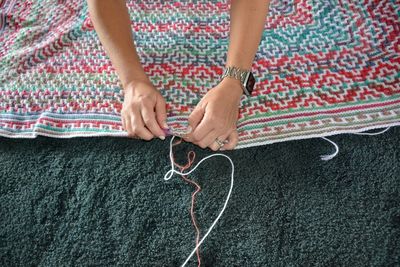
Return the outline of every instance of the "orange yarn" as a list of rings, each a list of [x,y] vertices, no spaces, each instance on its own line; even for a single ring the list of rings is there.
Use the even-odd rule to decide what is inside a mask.
[[[197,193],[201,191],[201,187],[194,181],[191,180],[186,177],[188,176],[181,175],[182,179],[188,183],[189,183],[195,186],[196,188],[195,192],[192,193],[191,202],[190,212],[193,225],[194,225],[196,232],[196,246],[198,245],[200,237],[200,231],[197,224],[194,212],[195,197]],[[195,157],[195,153],[194,151],[190,151],[187,155],[187,161],[186,165],[183,166],[176,163],[172,153],[172,160],[175,166],[179,167],[181,172],[184,172],[185,170],[190,168],[194,161]],[[200,267],[201,263],[199,248],[197,248],[196,252],[198,263],[198,267]],[[174,143],[173,146],[175,146],[181,143],[182,143],[182,137],[181,139]]]

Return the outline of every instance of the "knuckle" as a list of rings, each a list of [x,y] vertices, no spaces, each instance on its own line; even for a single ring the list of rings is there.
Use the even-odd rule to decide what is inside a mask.
[[[150,141],[153,137],[149,135],[146,135],[141,138],[145,139],[143,140]]]
[[[142,103],[146,103],[151,102],[152,98],[150,95],[139,95],[136,100],[137,102]]]
[[[143,122],[147,125],[151,124],[151,120],[152,121],[150,118],[146,117],[147,118],[143,118]]]
[[[152,135],[147,133],[144,127],[141,127],[137,129],[136,134],[142,139],[148,141],[152,139],[153,137]]]
[[[131,132],[134,134],[137,134],[138,130],[136,126],[132,126],[131,128]]]
[[[218,119],[217,119],[215,115],[211,115],[208,119],[210,123],[216,123]]]
[[[216,133],[218,137],[221,137],[227,135],[228,132],[229,131],[223,128],[219,129],[216,129]],[[225,139],[223,139],[219,138],[223,141],[224,140],[226,140],[227,137],[225,137]]]
[[[199,145],[199,146],[204,149],[208,146],[203,142],[200,142]]]
[[[142,102],[137,100],[133,100],[132,102],[132,106],[136,108],[139,108],[140,109],[142,105]]]
[[[217,147],[213,146],[212,146],[209,148],[213,151],[217,151],[219,149]]]
[[[200,139],[198,135],[193,134],[192,136],[192,140],[195,142],[200,142]]]

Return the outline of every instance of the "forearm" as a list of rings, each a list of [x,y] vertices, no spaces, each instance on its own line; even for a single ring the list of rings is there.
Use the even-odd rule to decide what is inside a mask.
[[[104,48],[111,60],[124,87],[131,82],[140,81],[149,81],[149,80],[142,67],[133,40],[128,11],[126,5],[125,0],[87,0],[88,4],[90,16],[96,31]]]
[[[250,69],[259,45],[265,25],[266,18],[269,8],[269,0],[231,0],[230,17],[230,37],[227,57],[226,66],[235,66],[244,69]]]

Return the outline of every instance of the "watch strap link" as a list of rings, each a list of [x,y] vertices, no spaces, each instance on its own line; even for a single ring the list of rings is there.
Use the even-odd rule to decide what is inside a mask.
[[[222,80],[225,77],[232,77],[237,79],[241,81],[242,85],[244,83],[247,73],[251,71],[249,70],[244,70],[237,67],[231,66],[227,66],[229,67],[226,67],[221,77]]]
[[[231,77],[236,79],[239,80],[242,86],[243,91],[245,95],[249,95],[252,93],[247,90],[246,85],[247,81],[249,77],[249,74],[251,74],[251,70],[242,69],[238,67],[232,66],[228,66],[224,69],[223,73],[220,78],[221,80],[226,77]]]

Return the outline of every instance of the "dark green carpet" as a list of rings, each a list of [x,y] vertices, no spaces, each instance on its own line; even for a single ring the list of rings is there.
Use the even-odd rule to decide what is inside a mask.
[[[192,188],[177,176],[166,182],[162,177],[169,168],[168,141],[155,140],[151,142],[118,138],[77,138],[65,140],[40,137],[33,140],[0,139],[0,177],[0,222],[1,266],[99,266],[122,265],[147,266],[177,266],[183,262],[194,247],[194,233],[188,211]],[[229,152],[236,165],[235,185],[231,200],[224,215],[201,249],[204,266],[400,266],[400,260],[400,128],[392,128],[386,133],[376,136],[343,135],[331,137],[341,148],[339,155],[326,163],[318,159],[320,155],[332,152],[333,146],[321,139],[313,139],[281,143]],[[199,194],[196,211],[203,235],[221,208],[229,186],[229,162],[221,157],[202,166],[192,177],[201,183],[203,191]],[[193,146],[185,144],[176,148],[179,163],[183,163],[185,154]],[[211,152],[195,149],[199,159]],[[194,257],[188,266],[196,266]]]

